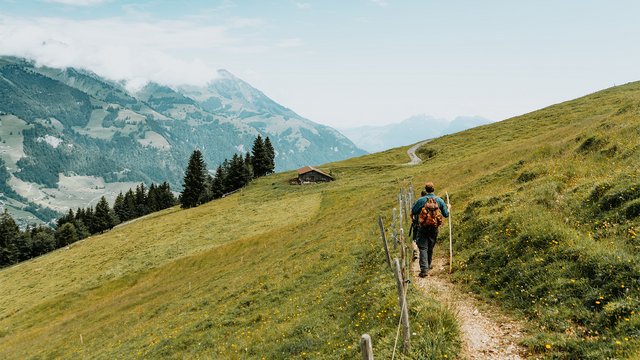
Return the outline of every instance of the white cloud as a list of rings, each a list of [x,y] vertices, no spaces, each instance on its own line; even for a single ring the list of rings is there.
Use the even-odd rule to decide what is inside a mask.
[[[149,80],[168,85],[192,84],[203,85],[216,76],[216,68],[207,60],[217,58],[216,54],[229,49],[240,49],[248,44],[233,35],[244,27],[258,27],[259,22],[249,19],[236,19],[225,25],[211,25],[188,21],[146,21],[134,23],[117,18],[94,20],[74,20],[55,18],[20,19],[0,16],[0,55],[13,55],[33,59],[40,65],[55,67],[79,67],[88,69],[113,80],[125,80],[130,86],[137,87]]]
[[[312,8],[310,3],[302,2],[294,2],[295,6],[299,9],[304,10]]]
[[[289,39],[284,39],[276,43],[276,47],[281,48],[293,48],[302,46],[303,44],[302,40],[299,38],[287,38]]]
[[[45,2],[50,3],[57,3],[66,5],[77,6],[91,6],[98,5],[102,3],[106,2],[106,0],[44,0]]]
[[[380,6],[384,7],[388,5],[388,2],[385,0],[369,0],[372,2]]]

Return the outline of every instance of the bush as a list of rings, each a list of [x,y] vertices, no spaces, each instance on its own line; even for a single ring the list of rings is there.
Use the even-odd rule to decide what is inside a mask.
[[[630,220],[640,216],[640,199],[636,199],[628,204],[624,211],[626,218]]]

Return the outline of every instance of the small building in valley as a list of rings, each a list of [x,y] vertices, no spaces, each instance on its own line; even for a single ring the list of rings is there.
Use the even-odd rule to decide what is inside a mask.
[[[325,182],[333,181],[334,177],[326,173],[311,166],[306,166],[297,170],[298,174],[297,182],[300,184],[306,183]]]

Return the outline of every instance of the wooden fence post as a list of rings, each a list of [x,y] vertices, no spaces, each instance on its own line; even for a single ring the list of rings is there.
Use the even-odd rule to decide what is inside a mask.
[[[362,356],[362,360],[372,360],[374,359],[373,354],[371,337],[367,334],[363,334],[361,337],[360,343],[360,347]]]
[[[393,208],[393,221],[392,225],[393,233],[394,245],[394,249],[397,249],[398,242],[397,235],[397,209],[395,208]]]
[[[399,299],[399,304],[401,311],[401,321],[403,332],[403,350],[404,354],[408,354],[410,346],[410,331],[408,315],[408,309],[405,290],[405,285],[404,287],[401,271],[401,266],[397,257],[394,260],[396,280]]]
[[[386,259],[389,267],[393,272],[393,270],[391,267],[391,263],[389,251],[387,242],[381,217],[380,214],[378,218],[378,223],[380,230],[383,243],[386,255]]]

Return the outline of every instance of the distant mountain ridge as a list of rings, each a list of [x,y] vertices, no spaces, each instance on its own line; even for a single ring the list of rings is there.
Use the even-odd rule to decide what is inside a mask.
[[[392,148],[411,144],[423,140],[457,132],[474,127],[491,123],[492,121],[479,116],[460,116],[451,121],[444,119],[426,115],[415,115],[399,123],[390,124],[382,126],[366,126],[351,128],[341,128],[340,131],[355,143],[359,147],[370,152],[376,152],[386,150]]]
[[[113,198],[120,190],[127,190],[132,184],[168,181],[174,189],[179,190],[187,158],[194,149],[201,148],[210,170],[235,153],[246,153],[256,135],[269,136],[276,151],[276,170],[282,171],[312,164],[320,164],[366,154],[344,136],[332,128],[312,122],[270,99],[263,93],[225,70],[220,70],[217,78],[205,87],[186,86],[176,89],[151,82],[135,93],[128,92],[122,84],[101,77],[89,71],[72,68],[59,69],[36,66],[28,60],[10,57],[0,57],[0,159],[4,160],[9,178],[4,183],[22,198],[4,196],[4,203],[16,218],[25,218],[23,209],[30,204],[64,211],[70,207],[85,206],[103,195]]]

